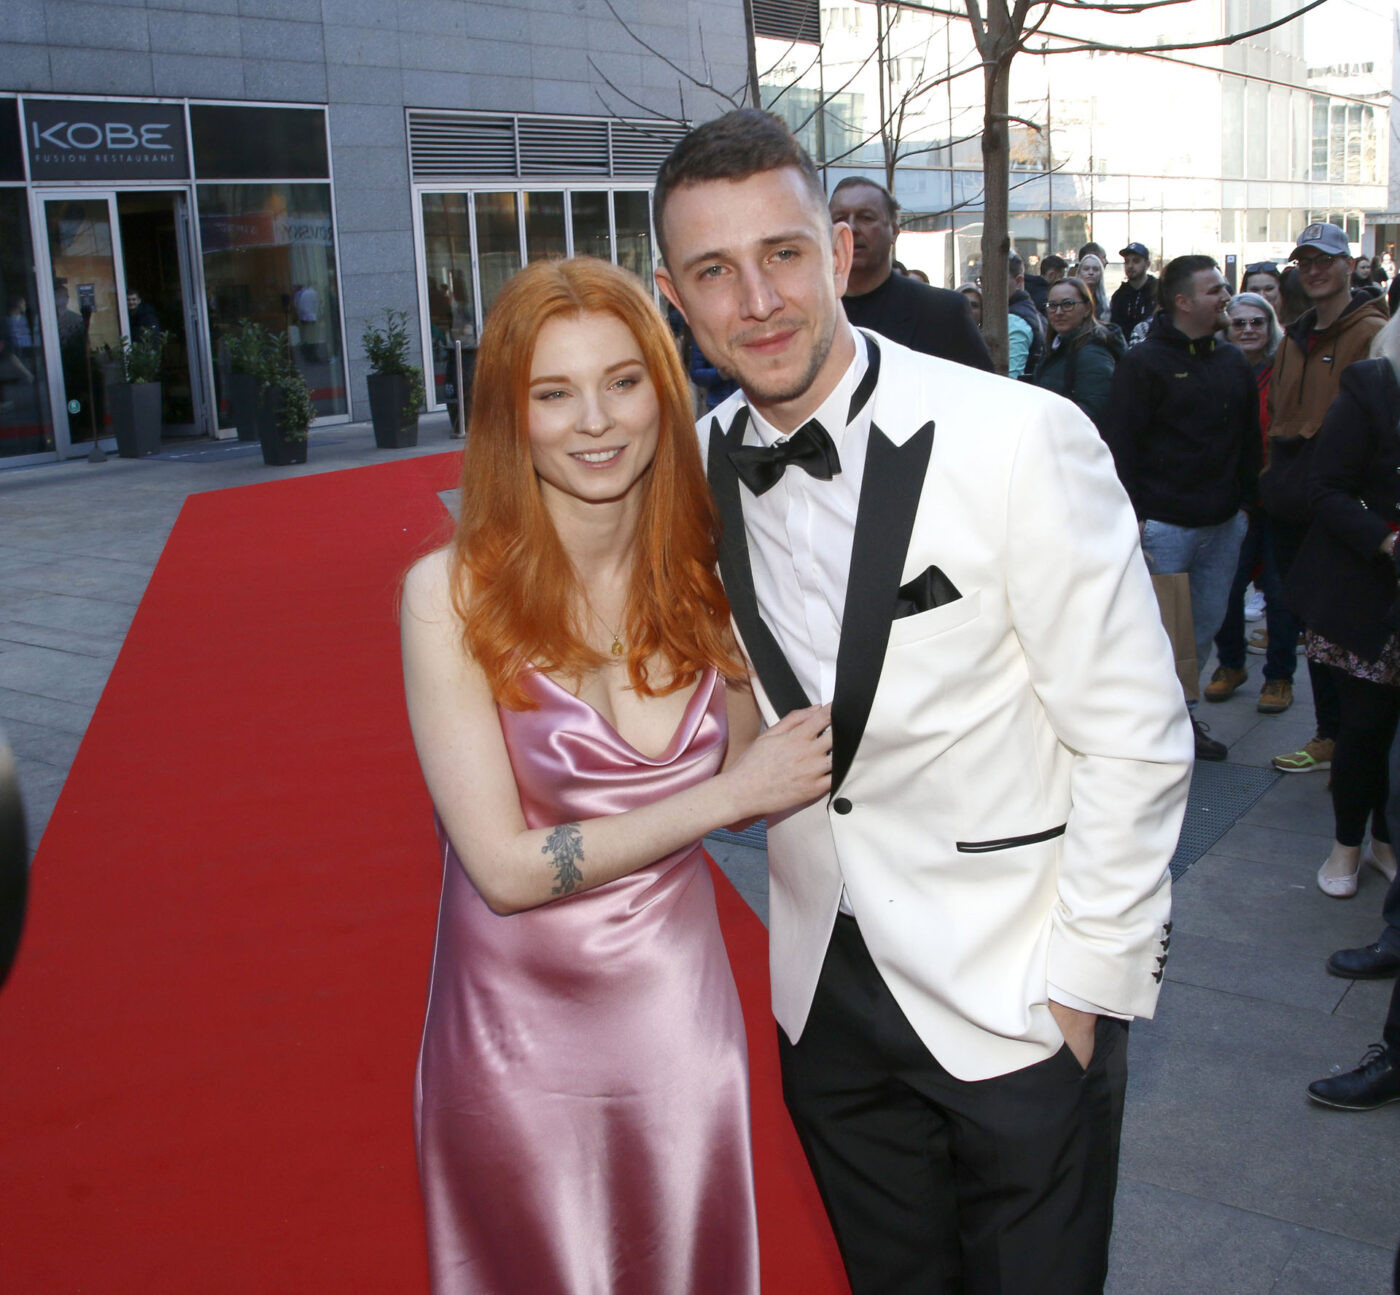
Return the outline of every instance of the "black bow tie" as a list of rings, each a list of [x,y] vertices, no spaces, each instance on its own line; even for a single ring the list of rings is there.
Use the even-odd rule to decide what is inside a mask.
[[[818,480],[830,480],[841,471],[837,449],[830,435],[817,420],[811,419],[786,439],[771,446],[731,446],[727,452],[737,474],[754,495],[761,495],[778,482],[788,466],[795,464]]]

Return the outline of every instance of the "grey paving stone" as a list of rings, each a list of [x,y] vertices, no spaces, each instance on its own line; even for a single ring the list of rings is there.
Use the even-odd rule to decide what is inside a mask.
[[[1168,982],[1221,991],[1227,994],[1302,1007],[1321,1012],[1332,1012],[1343,993],[1316,973],[1316,956],[1295,957],[1291,950],[1275,950],[1264,954],[1249,944],[1174,930],[1166,976]]]
[[[66,771],[44,762],[26,760],[18,763],[18,779],[23,805],[28,845],[32,860],[66,782]]]
[[[1311,833],[1284,830],[1262,822],[1242,820],[1211,847],[1212,855],[1234,857],[1296,870],[1305,870],[1309,865],[1315,871],[1330,850],[1333,837],[1330,823],[1326,823],[1323,831]]]
[[[1295,1226],[1189,1194],[1134,1180],[1120,1178],[1106,1295],[1269,1295],[1298,1244],[1300,1229]]]
[[[1327,776],[1325,772],[1282,776],[1267,793],[1242,817],[1241,821],[1312,834],[1323,833],[1330,837],[1334,830],[1331,800],[1326,788]]]
[[[0,598],[0,614],[4,621],[112,636],[119,646],[131,624],[136,609],[129,604],[63,594],[31,593],[7,608]]]
[[[1174,887],[1174,956],[1177,934],[1199,936],[1247,947],[1252,956],[1269,964],[1282,954],[1295,964],[1300,956],[1320,962],[1334,948],[1358,941],[1375,926],[1372,911],[1361,905],[1340,903],[1319,891],[1313,881],[1314,862],[1291,868],[1210,854],[1202,857]]]
[[[108,659],[76,655],[47,648],[31,647],[16,647],[4,653],[0,682],[4,689],[82,705],[95,705],[100,697],[112,664]]]
[[[1335,1015],[1356,1022],[1370,1030],[1373,1041],[1380,1042],[1382,1026],[1390,1003],[1395,979],[1342,982],[1350,985],[1337,1007]],[[1328,1063],[1350,1068],[1359,1060],[1359,1056],[1349,1060],[1345,1058],[1330,1058]],[[1379,933],[1380,923],[1378,917],[1372,929],[1374,933]],[[1341,945],[1336,947],[1359,947],[1359,942],[1357,946]]]
[[[91,720],[95,705],[53,698],[0,686],[0,729],[7,729],[14,721],[57,728],[65,732],[82,736]]]
[[[1390,1193],[1373,1190],[1397,1171],[1400,1122],[1394,1109],[1361,1116],[1326,1110],[1307,1101],[1305,1085],[1328,1072],[1327,1057],[1342,1056],[1348,1069],[1369,1042],[1367,1028],[1326,1012],[1182,986],[1165,988],[1156,1021],[1134,1025],[1130,1058],[1130,1086],[1123,1144],[1123,1173],[1131,1178],[1372,1245],[1391,1245],[1396,1218]]]
[[[1308,1231],[1303,1233],[1293,1254],[1269,1295],[1368,1295],[1388,1295],[1394,1289],[1391,1278],[1394,1262],[1393,1247],[1371,1246],[1316,1232]]]
[[[5,582],[8,587],[57,594],[77,594],[94,600],[133,605],[139,603],[149,579],[150,570],[143,564],[122,559],[85,557],[59,558],[6,574]]]
[[[60,629],[12,620],[0,627],[0,642],[12,650],[18,647],[39,647],[103,660],[110,666],[115,660],[121,644],[121,636],[102,635],[80,630]]]
[[[18,760],[48,764],[66,773],[78,751],[83,735],[65,731],[45,725],[38,725],[7,719],[2,724],[4,735]]]
[[[705,847],[720,868],[766,925],[768,918],[768,901],[766,852],[729,842],[706,838]]]

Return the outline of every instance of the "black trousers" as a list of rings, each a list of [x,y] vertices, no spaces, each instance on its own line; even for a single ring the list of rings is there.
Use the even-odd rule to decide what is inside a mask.
[[[877,972],[853,918],[838,917],[808,1022],[796,1046],[779,1033],[785,1098],[827,1209],[855,1295],[1091,1295],[1101,1292],[1106,1276],[1126,1075],[1127,1024],[1100,1017],[1091,1065],[1084,1071],[1067,1047],[1041,1063],[985,1081],[961,1081],[947,1072],[920,1041]]]
[[[1388,791],[1388,755],[1400,716],[1400,688],[1363,680],[1335,667],[1328,667],[1339,703],[1340,719],[1332,765],[1331,792],[1333,802],[1336,840],[1344,846],[1360,846],[1369,820],[1375,841],[1392,841],[1386,818]]]

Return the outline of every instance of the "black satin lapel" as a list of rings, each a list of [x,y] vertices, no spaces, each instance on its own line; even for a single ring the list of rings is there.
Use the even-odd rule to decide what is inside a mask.
[[[852,548],[833,700],[833,754],[832,795],[840,788],[859,746],[881,675],[895,603],[934,438],[934,423],[930,421],[900,447],[871,425]]]
[[[717,418],[712,420],[709,439],[707,474],[720,518],[719,566],[731,611],[765,692],[780,717],[791,711],[811,705],[775,638],[758,611],[742,511],[741,483],[726,452],[726,441]],[[727,439],[735,445],[741,444],[748,417],[746,407],[737,414]]]

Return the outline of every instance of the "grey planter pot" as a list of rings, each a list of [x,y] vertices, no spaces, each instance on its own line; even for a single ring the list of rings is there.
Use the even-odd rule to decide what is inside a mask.
[[[258,407],[258,435],[265,464],[269,466],[282,466],[306,463],[309,437],[290,438],[278,425],[277,418],[284,402],[284,391],[279,385],[263,389]]]
[[[418,411],[405,412],[410,385],[409,377],[402,374],[374,374],[367,377],[370,406],[376,444],[380,448],[402,448],[416,446],[418,442]]]
[[[237,440],[250,442],[259,440],[258,421],[258,380],[252,375],[235,371],[229,376],[229,395],[230,411],[237,430]]]
[[[108,387],[107,394],[119,456],[133,458],[157,454],[161,447],[162,415],[162,388],[160,383],[142,383],[130,384],[123,382]]]

